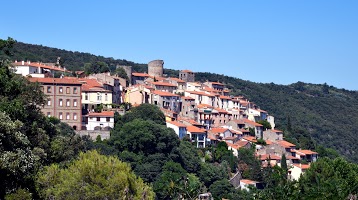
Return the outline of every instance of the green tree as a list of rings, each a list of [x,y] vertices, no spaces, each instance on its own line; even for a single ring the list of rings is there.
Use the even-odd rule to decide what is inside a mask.
[[[286,153],[282,154],[281,161],[281,167],[287,174],[288,169],[287,162],[285,154]]]
[[[231,185],[227,179],[222,179],[224,180],[220,180],[216,181],[210,186],[209,191],[210,191],[212,195],[215,200],[220,200],[223,198],[230,198],[232,193],[236,192],[235,191],[235,188]]]
[[[263,125],[263,130],[266,130],[271,129],[271,124],[266,120],[261,120],[256,123],[258,123],[262,125]]]
[[[156,105],[148,104],[142,104],[138,106],[131,109],[130,112],[127,113],[123,116],[121,121],[124,123],[130,122],[131,121],[135,119],[139,119],[155,121],[154,122],[161,125],[165,125],[165,117],[163,113]]]
[[[185,170],[190,173],[195,173],[199,171],[200,169],[200,159],[197,153],[197,149],[189,142],[185,141],[181,141],[178,149],[178,153],[180,158],[180,162]]]
[[[354,164],[348,162],[342,158],[337,158],[333,160],[325,157],[326,158],[321,158],[316,162],[312,163],[309,169],[306,170],[299,180],[299,191],[302,199],[347,199],[351,195],[358,195],[358,166]]]
[[[219,165],[217,166],[213,164],[209,163],[201,163],[201,169],[198,173],[198,175],[200,179],[204,184],[208,189],[212,183],[213,184],[216,181],[229,178],[228,176],[227,169]]]
[[[136,177],[132,171],[129,165],[118,160],[117,157],[100,155],[95,151],[88,151],[90,152],[80,154],[79,158],[67,167],[62,169],[59,165],[55,164],[44,168],[44,170],[38,174],[37,182],[37,186],[41,197],[45,199],[53,198],[58,199],[154,199],[154,193],[151,188],[143,182],[141,178]]]

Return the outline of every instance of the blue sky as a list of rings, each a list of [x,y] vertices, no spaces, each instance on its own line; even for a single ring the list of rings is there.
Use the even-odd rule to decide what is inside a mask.
[[[221,1],[207,0],[183,0],[179,1],[157,0],[144,0],[72,1],[67,0],[57,1],[40,0],[32,1],[21,1],[13,0],[2,2],[0,16],[1,21],[0,38],[12,37],[19,41],[75,51],[85,52],[143,63],[156,59],[164,59],[166,68],[211,72],[228,75],[256,82],[288,84],[300,81],[315,83],[327,83],[342,89],[358,90],[358,1],[354,0],[335,1],[331,0],[256,0],[225,0]]]

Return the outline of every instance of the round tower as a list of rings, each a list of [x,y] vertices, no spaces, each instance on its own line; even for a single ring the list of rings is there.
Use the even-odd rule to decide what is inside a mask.
[[[163,71],[164,61],[162,60],[154,60],[148,63],[148,74],[151,76],[158,77],[162,77],[163,75]]]

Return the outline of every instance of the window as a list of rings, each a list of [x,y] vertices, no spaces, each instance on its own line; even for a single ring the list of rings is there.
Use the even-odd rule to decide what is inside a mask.
[[[73,106],[76,107],[77,107],[77,100],[75,98],[73,101]]]
[[[69,94],[70,92],[70,88],[68,87],[66,87],[66,93]]]
[[[97,93],[97,100],[100,101],[101,101],[101,94],[99,93]]]
[[[97,117],[97,121],[100,121],[100,117]]]
[[[59,93],[63,93],[63,87],[59,87]]]
[[[51,117],[51,113],[49,112],[47,112],[47,117]]]
[[[66,120],[69,120],[70,118],[70,113],[66,113]]]
[[[77,94],[77,87],[74,87],[73,89],[73,93],[76,94]]]
[[[110,122],[110,117],[106,117],[106,121],[109,122]]]
[[[51,106],[51,99],[47,99],[47,105],[50,106]]]
[[[77,120],[77,113],[74,113],[73,115],[73,119],[76,120]]]
[[[47,86],[47,93],[51,93],[51,86]]]
[[[109,95],[105,94],[105,101],[108,101],[108,96]]]
[[[69,107],[70,105],[70,100],[68,99],[66,99],[66,106]]]
[[[88,100],[88,93],[86,91],[85,96],[85,100]]]
[[[44,87],[42,86],[40,86],[41,91],[44,92]]]
[[[62,112],[60,112],[59,115],[59,119],[62,120],[63,118]]]
[[[62,106],[62,99],[59,99],[59,106]]]

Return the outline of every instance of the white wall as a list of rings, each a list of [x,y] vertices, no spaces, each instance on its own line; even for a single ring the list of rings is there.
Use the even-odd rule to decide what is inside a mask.
[[[166,121],[166,125],[168,128],[172,128],[174,130],[178,137],[179,137],[179,127],[167,122]]]
[[[87,130],[95,130],[93,129],[97,126],[99,126],[103,128],[108,126],[112,128],[114,127],[114,117],[110,117],[110,121],[108,122],[106,121],[106,117],[100,117],[100,121],[97,121],[97,117],[88,117],[88,124],[86,126]]]

